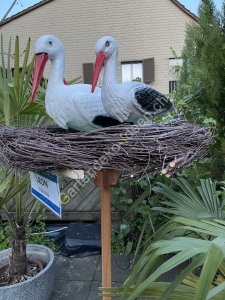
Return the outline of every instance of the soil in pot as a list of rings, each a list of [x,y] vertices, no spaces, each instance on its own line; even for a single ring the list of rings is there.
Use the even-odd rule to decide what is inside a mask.
[[[0,266],[0,287],[7,286],[15,284],[28,280],[33,277],[37,275],[42,269],[43,271],[43,266],[41,262],[37,260],[33,259],[32,259],[28,261],[28,263],[27,272],[23,275],[14,277],[10,277],[8,271],[9,264],[6,264],[2,266]]]

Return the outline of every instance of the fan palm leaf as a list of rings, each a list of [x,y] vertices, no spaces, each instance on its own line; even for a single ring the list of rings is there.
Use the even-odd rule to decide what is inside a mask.
[[[225,222],[219,219],[205,220],[193,220],[182,217],[175,217],[170,220],[156,232],[156,241],[152,242],[143,253],[133,269],[123,288],[117,289],[118,288],[110,289],[111,292],[119,293],[120,299],[133,300],[142,297],[153,299],[180,299],[183,290],[182,299],[204,300],[209,299],[217,300],[224,299],[225,293],[225,280],[224,276],[225,268]],[[172,283],[157,282],[161,275],[188,260],[191,260],[190,264],[180,273]],[[211,236],[211,240],[188,237],[176,237],[171,240],[164,239],[175,230],[181,230],[190,231],[200,235]],[[159,259],[168,254],[173,254],[171,258],[158,265]],[[202,269],[200,277],[193,275],[192,272],[201,265]],[[220,276],[216,282],[214,279],[219,270]]]
[[[223,218],[222,207],[220,201],[216,193],[216,184],[210,179],[200,180],[200,185],[194,190],[190,185],[185,179],[181,178],[177,179],[174,178],[170,180],[175,186],[179,187],[181,191],[179,192],[164,184],[159,182],[158,181],[157,185],[152,189],[157,193],[164,195],[170,201],[161,201],[162,206],[151,208],[155,210],[162,212],[169,213],[193,219],[218,218]]]

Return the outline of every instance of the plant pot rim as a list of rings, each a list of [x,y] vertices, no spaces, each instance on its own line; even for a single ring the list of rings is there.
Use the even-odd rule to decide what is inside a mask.
[[[54,262],[54,255],[53,251],[49,248],[45,246],[37,244],[27,244],[27,252],[32,251],[32,250],[35,251],[35,249],[39,248],[45,250],[49,255],[49,261],[45,267],[39,273],[33,277],[25,281],[12,285],[0,287],[0,291],[2,289],[12,288],[12,286],[19,286],[24,285],[35,280],[39,277],[42,276],[42,273],[47,271],[51,266]],[[10,255],[7,253],[11,251],[11,248],[10,248],[0,251],[0,260],[2,256],[3,258],[4,256],[4,251],[6,256]],[[28,260],[29,258],[29,252],[28,254]]]

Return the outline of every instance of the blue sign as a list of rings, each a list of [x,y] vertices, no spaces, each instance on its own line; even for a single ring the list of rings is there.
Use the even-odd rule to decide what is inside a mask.
[[[58,216],[61,218],[61,207],[60,190],[58,182],[58,177],[55,175],[45,172],[30,172],[31,186],[31,193],[46,206]]]

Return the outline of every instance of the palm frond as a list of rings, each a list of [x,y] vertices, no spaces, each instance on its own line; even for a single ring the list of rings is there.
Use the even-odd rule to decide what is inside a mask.
[[[163,195],[171,201],[161,201],[162,206],[151,208],[154,210],[168,213],[194,219],[221,218],[222,218],[222,207],[218,197],[216,194],[216,184],[210,180],[212,179],[200,180],[201,186],[198,186],[196,190],[192,188],[186,180],[182,178],[176,179],[172,178],[171,181],[177,186],[181,189],[181,192],[176,191],[166,185],[159,182],[157,184],[153,189],[154,192],[159,193]]]
[[[225,246],[225,222],[217,219],[207,220],[192,220],[182,217],[174,217],[164,226],[168,228],[167,232],[160,229],[161,233],[156,232],[157,240],[148,246],[134,267],[129,277],[122,288],[111,288],[110,291],[119,293],[120,299],[134,300],[138,297],[144,297],[152,299],[178,299],[178,291],[183,292],[182,299],[186,299],[202,300],[211,299],[216,300],[223,299],[225,288],[225,277],[218,277],[218,281],[214,281],[215,276],[219,270],[224,272]],[[182,237],[177,237],[171,240],[164,240],[170,230],[181,229],[197,232],[203,232],[214,237],[210,240],[203,240],[198,238]],[[161,275],[177,266],[188,259],[192,261],[176,278],[172,283],[154,282],[160,279]],[[162,265],[158,265],[159,258],[167,254],[174,254],[171,258],[163,261]],[[192,272],[201,265],[202,269],[200,277],[193,275]],[[161,288],[160,291],[157,286]],[[109,290],[102,288],[104,290]]]

